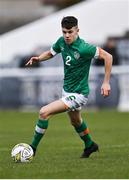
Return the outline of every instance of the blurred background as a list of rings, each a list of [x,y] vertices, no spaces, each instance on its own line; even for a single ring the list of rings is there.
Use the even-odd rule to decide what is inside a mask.
[[[129,0],[21,0],[0,0],[0,109],[16,109],[29,111],[30,110],[35,110],[43,105],[44,105],[61,97],[63,73],[63,65],[60,54],[58,55],[51,60],[39,64],[35,64],[30,68],[25,68],[25,64],[31,56],[38,55],[42,52],[49,49],[61,34],[60,20],[65,16],[72,15],[77,17],[79,21],[80,36],[88,42],[101,47],[113,55],[114,59],[111,80],[112,91],[110,97],[104,99],[100,94],[100,89],[104,74],[104,69],[102,61],[97,60],[93,60],[90,75],[90,84],[91,92],[89,96],[88,108],[96,109],[105,108],[113,108],[122,111],[129,111]]]

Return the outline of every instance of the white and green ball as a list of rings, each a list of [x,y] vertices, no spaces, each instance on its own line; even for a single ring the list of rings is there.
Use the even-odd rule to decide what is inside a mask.
[[[16,145],[15,145],[11,152],[11,156],[14,162],[19,162],[23,163],[32,161],[33,157],[33,150],[30,145],[29,145],[25,143],[20,143]]]

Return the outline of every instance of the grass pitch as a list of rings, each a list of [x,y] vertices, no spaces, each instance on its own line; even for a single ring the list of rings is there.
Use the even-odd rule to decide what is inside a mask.
[[[89,159],[79,159],[83,149],[83,143],[75,132],[73,128],[70,124],[68,118],[66,114],[60,114],[55,116],[51,119],[49,123],[49,127],[44,137],[39,146],[36,156],[31,163],[23,164],[13,162],[10,155],[12,149],[14,145],[21,142],[30,143],[33,135],[35,125],[35,121],[39,115],[36,113],[25,113],[13,111],[0,111],[0,179],[68,179],[106,179],[104,178],[113,179],[129,179],[129,113],[122,113],[114,111],[87,112],[83,112],[83,118],[86,119],[92,136],[94,141],[98,143],[100,148],[100,152],[92,154]]]

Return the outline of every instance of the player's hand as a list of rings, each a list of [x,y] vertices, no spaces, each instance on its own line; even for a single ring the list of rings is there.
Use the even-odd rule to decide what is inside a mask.
[[[33,57],[24,65],[26,66],[30,66],[35,62],[39,62],[39,57]]]
[[[101,95],[103,95],[105,97],[109,96],[111,91],[111,88],[109,83],[103,83],[101,87]]]

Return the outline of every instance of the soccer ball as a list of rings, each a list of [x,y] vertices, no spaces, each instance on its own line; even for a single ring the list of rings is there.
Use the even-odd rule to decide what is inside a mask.
[[[11,152],[11,156],[14,162],[19,162],[23,163],[26,162],[30,162],[33,158],[33,153],[34,155],[33,150],[30,145],[29,145],[25,143],[18,143],[20,144],[15,145]]]

